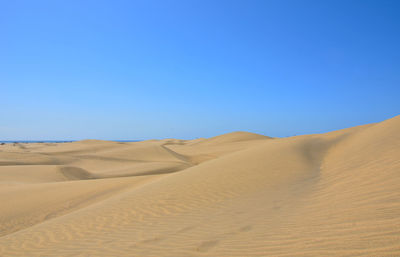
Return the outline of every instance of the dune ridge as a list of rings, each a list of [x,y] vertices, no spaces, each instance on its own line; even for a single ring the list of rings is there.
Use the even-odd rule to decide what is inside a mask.
[[[10,145],[0,147],[0,199],[4,207],[0,212],[0,256],[67,256],[400,256],[400,121],[400,115],[386,121],[327,133],[283,138],[273,138],[246,132],[235,132],[207,139],[185,140],[172,139],[125,143],[92,140],[58,144],[26,144],[17,148]]]

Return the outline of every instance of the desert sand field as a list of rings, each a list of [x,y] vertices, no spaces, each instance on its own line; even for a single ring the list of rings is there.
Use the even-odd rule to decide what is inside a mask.
[[[0,256],[216,256],[400,256],[400,116],[382,122],[321,134],[276,138],[245,132],[236,132],[206,139],[185,140],[171,139],[123,143],[110,141],[88,140],[69,143],[33,143],[0,145]]]

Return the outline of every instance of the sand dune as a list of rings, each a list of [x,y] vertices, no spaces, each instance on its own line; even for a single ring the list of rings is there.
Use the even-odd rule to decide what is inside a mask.
[[[184,140],[171,139],[126,143],[90,140],[69,143],[8,145],[0,146],[0,256],[400,256],[400,116],[382,122],[321,134],[282,138],[273,138],[246,132],[235,132],[208,139]]]
[[[197,142],[191,142],[191,144],[216,145],[220,145],[218,144],[237,142],[253,140],[266,139],[271,138],[266,136],[253,133],[238,131],[240,132],[233,132],[214,137],[206,139],[201,140]]]

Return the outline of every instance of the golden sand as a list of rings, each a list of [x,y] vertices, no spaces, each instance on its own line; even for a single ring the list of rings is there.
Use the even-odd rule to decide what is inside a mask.
[[[321,134],[282,138],[272,138],[245,132],[235,132],[208,139],[184,140],[171,139],[124,143],[90,140],[68,143],[35,143],[0,146],[0,256],[242,256],[400,256],[400,116],[382,122]]]

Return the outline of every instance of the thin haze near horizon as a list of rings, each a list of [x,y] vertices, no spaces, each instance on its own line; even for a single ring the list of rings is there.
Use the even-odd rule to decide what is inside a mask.
[[[270,136],[289,136],[324,132],[384,120],[399,114],[400,78],[400,1],[147,1],[141,1],[2,1],[0,11],[0,90],[0,140],[65,140],[90,138],[103,139],[195,138],[212,136],[238,130],[254,132]]]

